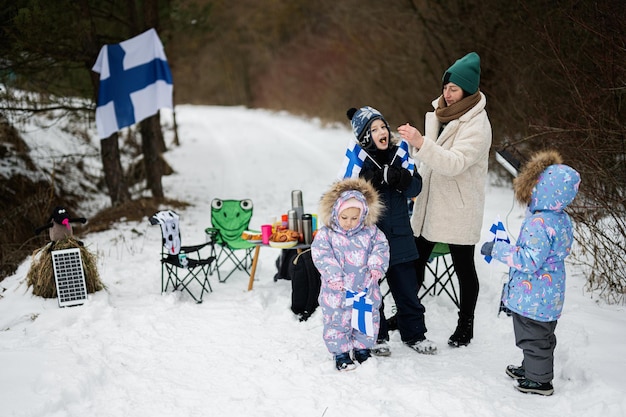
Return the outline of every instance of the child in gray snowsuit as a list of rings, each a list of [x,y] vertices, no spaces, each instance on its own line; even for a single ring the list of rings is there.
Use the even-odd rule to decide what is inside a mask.
[[[353,351],[355,361],[362,363],[370,357],[370,351],[376,340],[380,323],[379,309],[382,299],[379,283],[388,268],[389,260],[389,245],[384,233],[376,227],[376,223],[384,206],[379,201],[377,192],[370,183],[362,179],[357,178],[338,181],[321,198],[318,214],[322,226],[317,232],[311,248],[312,259],[321,276],[321,286],[319,302],[322,311],[324,324],[323,339],[330,353],[334,355],[337,369],[341,371],[354,369],[356,366],[349,354]]]
[[[544,395],[552,395],[554,351],[556,344],[555,329],[563,307],[566,275],[564,259],[569,255],[573,239],[573,229],[570,217],[564,210],[576,197],[580,183],[580,175],[573,168],[562,164],[561,156],[555,151],[543,151],[536,154],[523,168],[514,182],[515,197],[519,202],[528,206],[529,213],[522,225],[516,244],[509,244],[503,241],[486,242],[480,252],[509,266],[509,282],[505,287],[502,302],[512,313],[516,344],[523,352],[522,366],[509,365],[506,369],[507,375],[518,381],[517,389],[522,392]]]

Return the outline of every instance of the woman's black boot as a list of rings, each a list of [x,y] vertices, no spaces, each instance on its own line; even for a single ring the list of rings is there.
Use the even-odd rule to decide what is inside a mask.
[[[473,326],[474,316],[464,316],[459,314],[458,324],[456,329],[449,339],[448,344],[453,347],[467,346],[470,342],[473,337]]]

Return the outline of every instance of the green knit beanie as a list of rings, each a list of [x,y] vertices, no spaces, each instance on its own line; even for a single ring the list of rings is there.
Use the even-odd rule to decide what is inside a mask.
[[[445,72],[442,80],[444,85],[451,82],[457,85],[470,94],[474,94],[478,90],[480,79],[480,58],[478,54],[474,52],[471,52],[459,59],[451,66]]]

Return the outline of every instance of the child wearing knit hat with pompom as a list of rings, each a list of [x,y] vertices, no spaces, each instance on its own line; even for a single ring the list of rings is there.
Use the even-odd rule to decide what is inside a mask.
[[[360,170],[356,175],[369,181],[375,188],[385,206],[385,211],[376,224],[387,237],[390,247],[390,260],[388,269],[385,277],[396,307],[396,314],[388,320],[385,319],[384,305],[381,306],[381,326],[377,343],[372,352],[375,356],[389,356],[391,352],[388,342],[390,330],[398,330],[402,341],[408,347],[421,354],[435,354],[438,346],[426,337],[425,309],[418,295],[420,285],[416,278],[416,262],[421,255],[418,251],[411,228],[409,210],[407,202],[419,194],[422,187],[422,179],[414,167],[414,161],[407,156],[408,145],[394,138],[387,122],[379,111],[369,106],[364,106],[358,109],[352,108],[347,111],[356,141],[367,156],[363,161]],[[355,175],[354,169],[350,175]]]

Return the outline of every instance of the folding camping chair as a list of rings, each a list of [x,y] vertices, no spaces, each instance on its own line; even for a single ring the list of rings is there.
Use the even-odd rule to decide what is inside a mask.
[[[161,285],[161,292],[165,292],[171,284],[174,290],[184,290],[198,303],[202,303],[204,292],[213,292],[208,279],[211,270],[211,266],[215,260],[215,253],[214,244],[211,240],[201,244],[190,246],[182,246],[178,214],[171,210],[165,210],[158,212],[149,218],[151,225],[160,225],[162,236],[161,262],[162,266]],[[209,245],[211,255],[203,258],[200,251]],[[199,296],[193,292],[200,290]]]
[[[215,197],[211,204],[211,227],[205,228],[205,233],[220,248],[213,270],[217,271],[219,281],[223,283],[237,270],[244,271],[250,276],[253,259],[253,251],[256,245],[242,238],[242,233],[248,229],[253,212],[253,204],[251,199],[233,200],[223,200]],[[223,278],[220,270],[228,267],[228,262],[234,266]]]
[[[457,307],[460,307],[459,301],[455,284],[454,276],[456,275],[452,261],[448,244],[444,243],[436,243],[431,253],[426,267],[433,278],[433,282],[427,287],[425,281],[422,285],[424,291],[419,296],[420,300],[430,293],[433,295],[440,295],[443,291],[447,294]]]

